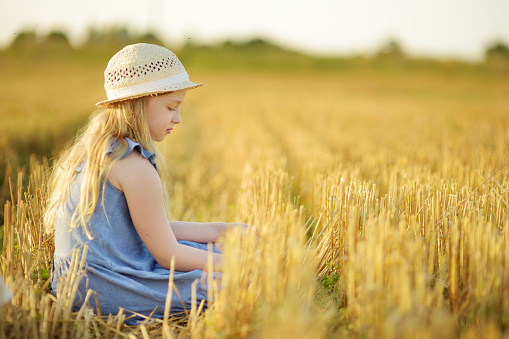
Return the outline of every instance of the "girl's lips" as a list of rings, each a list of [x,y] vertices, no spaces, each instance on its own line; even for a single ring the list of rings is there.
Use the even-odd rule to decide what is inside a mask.
[[[173,128],[168,129],[166,130],[167,134],[170,134]]]

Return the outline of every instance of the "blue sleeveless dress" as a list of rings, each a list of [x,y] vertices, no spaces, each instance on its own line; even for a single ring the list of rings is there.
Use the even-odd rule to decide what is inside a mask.
[[[88,247],[86,258],[86,276],[81,279],[74,303],[75,311],[82,306],[87,290],[91,289],[96,292],[101,315],[117,314],[121,306],[129,316],[129,311],[149,316],[156,308],[153,317],[162,318],[168,290],[169,270],[161,267],[150,254],[139,236],[132,222],[124,194],[106,180],[104,194],[104,205],[100,203],[102,199],[102,192],[99,198],[97,206],[90,220],[88,228],[94,239],[89,239],[82,227],[70,228],[65,219],[70,220],[79,200],[79,192],[83,176],[82,172],[86,165],[84,163],[79,166],[71,189],[71,193],[65,209],[66,219],[59,212],[55,224],[55,250],[53,259],[52,294],[57,294],[60,277],[67,275],[73,248],[82,249],[86,243]],[[191,309],[192,282],[198,281],[196,288],[197,305],[207,298],[205,273],[201,269],[188,272],[174,272],[174,283],[179,293],[172,292],[171,314],[185,312]],[[154,160],[155,154],[143,149],[140,144],[126,138],[128,148],[122,159],[135,149],[155,166]],[[208,245],[188,241],[178,241],[182,244],[206,250]],[[87,302],[97,313],[97,307],[94,296]],[[142,318],[134,317],[126,322],[133,325]]]

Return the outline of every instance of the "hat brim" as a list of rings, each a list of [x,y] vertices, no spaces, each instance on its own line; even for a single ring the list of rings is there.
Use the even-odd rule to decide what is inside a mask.
[[[114,99],[110,99],[106,100],[96,103],[96,106],[101,108],[110,107],[115,105],[121,102],[142,97],[158,94],[173,92],[181,90],[190,90],[204,85],[204,83],[196,83],[189,81],[185,81],[178,84],[173,85],[169,86],[156,90],[139,93],[122,97],[118,97]]]

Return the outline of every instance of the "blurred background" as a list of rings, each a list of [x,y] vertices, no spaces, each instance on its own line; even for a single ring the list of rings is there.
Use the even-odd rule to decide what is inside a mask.
[[[48,37],[65,39],[73,48],[80,48],[98,40],[101,32],[116,33],[119,44],[147,33],[155,36],[165,44],[176,48],[189,43],[215,45],[226,41],[245,42],[255,37],[270,41],[284,48],[314,55],[328,56],[347,55],[370,55],[386,48],[389,41],[397,42],[409,56],[458,59],[478,62],[484,59],[486,49],[498,43],[509,43],[509,4],[503,0],[482,1],[478,0],[420,1],[384,0],[341,1],[331,0],[306,1],[277,0],[245,1],[221,0],[212,2],[203,0],[178,1],[150,0],[70,1],[60,0],[37,1],[33,0],[3,1],[0,7],[0,47],[6,48],[31,34],[34,40],[42,44]]]

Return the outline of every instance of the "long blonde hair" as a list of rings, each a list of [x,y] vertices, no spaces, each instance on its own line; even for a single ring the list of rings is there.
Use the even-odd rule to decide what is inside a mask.
[[[50,197],[44,219],[46,229],[49,233],[53,228],[58,212],[64,217],[71,228],[79,226],[83,227],[88,237],[93,238],[88,230],[87,225],[97,206],[101,190],[104,192],[106,179],[112,167],[127,150],[128,145],[124,138],[128,138],[140,144],[144,149],[156,154],[155,159],[159,175],[166,166],[158,148],[152,138],[146,122],[145,104],[147,96],[119,103],[112,107],[100,109],[93,114],[86,127],[82,129],[57,160],[52,169],[49,186]],[[79,203],[69,221],[65,215],[65,205],[70,196],[71,188],[77,167],[85,161],[86,163],[83,179],[79,195]],[[162,178],[165,203],[169,214],[169,200],[164,178]],[[118,142],[118,147],[114,148],[111,154],[106,154],[109,147],[114,142]]]

